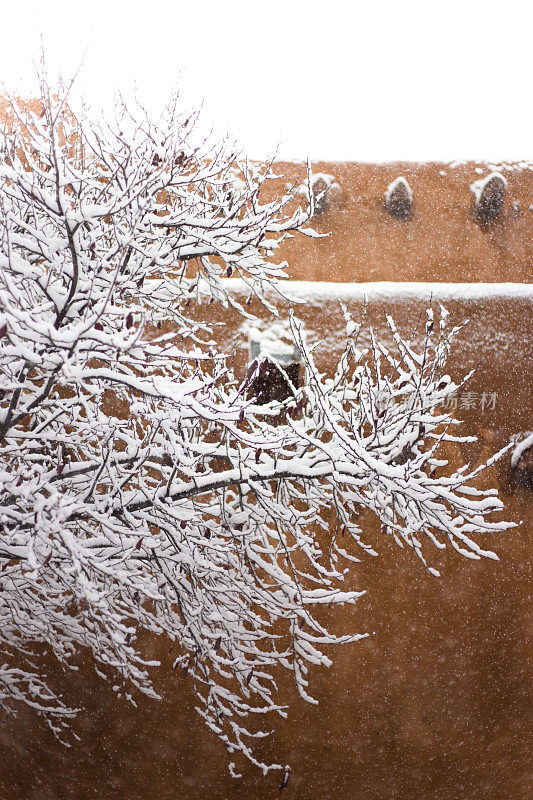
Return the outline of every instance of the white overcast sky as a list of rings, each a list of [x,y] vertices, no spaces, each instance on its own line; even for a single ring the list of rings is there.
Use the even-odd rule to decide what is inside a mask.
[[[120,0],[18,0],[2,0],[0,20],[0,77],[8,88],[25,95],[35,94],[34,60],[38,57],[41,34],[51,69],[70,77],[84,58],[77,86],[94,106],[109,106],[114,88],[129,92],[136,85],[141,98],[157,109],[175,86],[189,104],[203,104],[203,122],[233,135],[252,157],[266,157],[279,146],[280,157],[362,161],[480,159],[490,161],[533,158],[533,0],[422,0],[385,0],[301,2],[297,0],[165,0],[137,2]]]

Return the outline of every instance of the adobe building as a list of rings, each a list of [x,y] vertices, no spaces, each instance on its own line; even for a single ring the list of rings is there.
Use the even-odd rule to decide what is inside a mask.
[[[363,531],[381,557],[367,558],[350,570],[349,587],[368,589],[368,594],[355,611],[334,612],[340,630],[364,630],[374,634],[355,646],[336,653],[332,671],[311,676],[320,700],[319,709],[295,708],[279,731],[293,768],[290,797],[334,796],[343,800],[423,800],[473,798],[497,800],[526,800],[529,755],[531,688],[528,568],[533,530],[533,506],[531,452],[513,469],[510,454],[480,475],[479,488],[497,487],[505,504],[505,516],[518,527],[490,541],[501,562],[471,561],[451,552],[427,554],[444,576],[436,581],[416,560],[393,544],[369,515],[361,514]],[[315,214],[309,225],[324,237],[287,237],[272,260],[287,260],[286,300],[267,292],[279,315],[270,314],[255,298],[247,306],[267,333],[286,318],[290,306],[304,325],[319,371],[332,374],[344,346],[342,303],[357,321],[366,302],[367,319],[383,341],[392,346],[384,315],[391,314],[399,330],[421,343],[425,308],[442,304],[459,328],[447,367],[454,380],[475,369],[473,377],[449,410],[462,424],[456,433],[476,436],[479,441],[446,446],[450,469],[483,463],[498,449],[533,430],[533,164],[369,164],[313,163]],[[209,306],[210,319],[219,322],[217,337],[225,352],[232,353],[237,373],[243,375],[256,350],[249,326],[234,310]],[[292,163],[274,164],[275,179],[265,191],[279,192],[305,179],[305,166]],[[225,285],[238,301],[245,302],[249,292],[239,280],[228,279]],[[192,797],[213,790],[197,771]],[[263,789],[251,780],[242,793],[260,799]],[[241,796],[227,785],[225,797]]]
[[[331,653],[333,668],[311,670],[310,685],[318,707],[299,701],[289,681],[283,677],[283,694],[291,704],[287,721],[269,720],[276,732],[260,752],[293,769],[284,795],[295,800],[334,797],[341,800],[527,800],[531,730],[531,639],[529,569],[533,523],[533,492],[511,468],[510,456],[482,474],[481,485],[498,487],[506,506],[505,517],[518,526],[483,543],[496,551],[501,561],[470,561],[452,551],[427,553],[443,577],[432,577],[412,554],[401,551],[368,516],[361,519],[366,539],[379,551],[379,559],[356,553],[363,561],[351,566],[346,587],[369,590],[356,605],[324,620],[339,632],[369,632],[366,639]],[[451,410],[463,423],[464,434],[477,434],[479,442],[452,447],[447,454],[453,467],[485,461],[499,446],[533,428],[533,163],[395,164],[319,163],[314,164],[316,213],[310,225],[325,238],[286,238],[273,260],[287,260],[290,279],[285,289],[316,348],[315,359],[320,371],[332,370],[343,346],[341,300],[357,320],[367,297],[368,319],[386,339],[385,313],[391,313],[400,331],[420,338],[420,318],[429,302],[446,306],[453,324],[461,325],[447,370],[455,379],[476,367],[467,392]],[[28,710],[0,725],[0,786],[10,786],[10,797],[57,797],[80,800],[94,796],[95,786],[110,797],[170,800],[181,795],[191,800],[258,800],[278,793],[279,774],[265,778],[250,769],[239,782],[228,777],[223,749],[198,718],[181,671],[174,672],[167,642],[150,642],[148,656],[161,659],[163,667],[155,683],[163,702],[136,696],[136,708],[121,699],[84,664],[69,679],[73,695],[88,710],[74,726],[83,741],[65,749]],[[235,311],[210,305],[195,310],[216,323],[220,345],[233,357],[237,372],[244,374],[250,355],[246,324]],[[277,179],[267,184],[264,196],[306,179],[305,167],[299,163],[274,164]],[[249,307],[265,329],[276,319],[254,299]],[[247,299],[243,285],[229,278],[226,286],[241,299]],[[290,303],[278,298],[279,315],[283,319]]]

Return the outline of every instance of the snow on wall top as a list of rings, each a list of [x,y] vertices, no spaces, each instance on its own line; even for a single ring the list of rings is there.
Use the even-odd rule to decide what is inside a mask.
[[[405,282],[389,281],[346,283],[315,281],[291,281],[280,284],[285,296],[294,298],[300,301],[317,297],[327,297],[353,299],[363,299],[367,297],[372,300],[400,297],[410,297],[421,299],[432,297],[438,300],[496,298],[501,297],[529,299],[533,301],[533,283],[514,283],[510,282],[494,283]],[[222,281],[227,291],[248,294],[249,290],[246,284],[240,279],[227,278]]]

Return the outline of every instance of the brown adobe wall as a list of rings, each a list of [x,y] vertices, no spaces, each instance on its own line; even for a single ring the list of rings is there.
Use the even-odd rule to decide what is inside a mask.
[[[314,217],[311,225],[317,232],[330,234],[326,239],[314,239],[298,236],[286,241],[275,255],[288,260],[290,277],[295,279],[345,282],[360,281],[533,282],[533,163],[496,165],[474,162],[457,164],[400,162],[385,164],[368,164],[352,162],[313,162],[313,172],[332,175],[341,188],[323,213]],[[475,220],[473,195],[469,185],[490,174],[498,166],[508,183],[503,210],[499,218],[489,223],[481,224]],[[401,175],[406,178],[413,192],[413,215],[408,219],[395,219],[385,209],[384,195],[389,184]],[[285,184],[305,180],[305,165],[281,162],[273,166],[281,181],[273,181],[268,192],[285,190]]]

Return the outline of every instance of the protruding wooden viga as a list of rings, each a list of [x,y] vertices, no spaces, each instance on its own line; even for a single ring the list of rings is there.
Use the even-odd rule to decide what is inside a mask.
[[[385,202],[387,210],[393,217],[404,220],[411,217],[413,210],[413,197],[411,187],[405,178],[399,177],[388,186],[385,196]]]
[[[485,180],[475,183],[472,188],[475,195],[475,214],[478,219],[482,221],[489,221],[497,219],[502,212],[507,186],[507,181],[499,172],[493,172]]]

